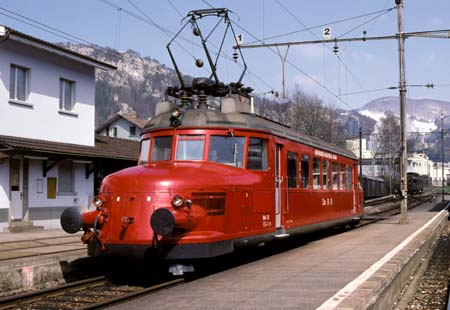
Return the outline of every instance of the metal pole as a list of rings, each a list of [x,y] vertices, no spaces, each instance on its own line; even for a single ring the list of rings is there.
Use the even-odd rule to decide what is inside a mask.
[[[362,187],[362,129],[360,126],[359,131],[359,180]]]
[[[282,98],[284,99],[286,98],[286,94],[285,77],[285,64],[290,46],[288,44],[283,57],[280,51],[278,47],[277,46],[277,51],[282,63]]]
[[[440,115],[441,121],[441,147],[442,161],[441,165],[442,169],[442,184],[441,182],[442,188],[442,201],[444,201],[444,195],[445,197],[444,188],[444,127],[443,129],[444,125],[443,119],[444,121],[444,115],[442,110]]]
[[[408,223],[407,214],[407,173],[406,169],[407,165],[406,123],[406,93],[405,70],[404,47],[405,39],[403,29],[403,0],[395,0],[398,14],[398,39],[399,61],[399,69],[400,79],[399,83],[400,105],[400,115],[401,147],[400,174],[401,190],[402,201],[401,202],[401,213],[399,223],[404,224]]]

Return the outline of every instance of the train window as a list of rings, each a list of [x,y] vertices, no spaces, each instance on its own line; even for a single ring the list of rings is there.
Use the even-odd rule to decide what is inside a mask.
[[[346,188],[346,184],[345,171],[345,166],[346,165],[342,164],[340,166],[340,189],[343,190]]]
[[[347,168],[347,189],[352,189],[353,172],[353,167],[349,166]]]
[[[302,155],[301,166],[302,186],[302,188],[310,188],[310,159],[308,155]]]
[[[159,136],[161,137],[156,137],[153,139],[152,156],[152,161],[170,160],[171,158],[172,142],[172,136]]]
[[[247,169],[254,170],[267,170],[268,166],[267,147],[267,142],[265,139],[255,138],[250,138],[249,141],[248,151],[247,158]]]
[[[142,140],[141,145],[139,160],[139,164],[141,165],[145,165],[148,161],[149,159],[150,143],[150,139],[144,139],[146,140]]]
[[[323,168],[322,172],[323,178],[323,188],[328,190],[330,182],[331,181],[330,176],[330,163],[328,160],[324,160],[323,163]]]
[[[320,166],[321,160],[318,158],[313,158],[313,189],[320,189]]]
[[[338,164],[335,162],[333,162],[332,165],[332,188],[333,190],[337,190],[338,188]]]
[[[240,168],[244,167],[243,166],[243,157],[244,153],[245,137],[219,136],[211,136],[210,139],[208,160],[214,162],[222,163]]]
[[[202,160],[204,151],[205,137],[204,135],[179,135],[178,138],[177,148],[176,155],[176,160]]]
[[[288,174],[288,188],[297,188],[298,172],[298,158],[297,154],[292,152],[288,152],[287,170]]]

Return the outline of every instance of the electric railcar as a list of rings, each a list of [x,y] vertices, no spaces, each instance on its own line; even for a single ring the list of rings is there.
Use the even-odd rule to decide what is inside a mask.
[[[142,255],[152,250],[169,259],[211,257],[231,252],[237,246],[257,243],[292,234],[308,232],[336,225],[357,222],[363,214],[363,198],[361,189],[357,185],[357,158],[347,150],[301,134],[289,128],[251,113],[248,99],[237,95],[223,97],[219,109],[215,110],[198,108],[188,109],[183,113],[181,124],[173,128],[174,116],[169,110],[177,107],[166,101],[159,106],[159,113],[146,126],[143,132],[138,166],[123,170],[106,177],[94,202],[96,209],[78,216],[75,210],[69,209],[62,215],[62,226],[68,232],[76,232],[82,227],[85,232],[83,239],[89,245],[91,255]]]
[[[84,229],[83,241],[88,244],[89,255],[107,255],[156,256],[169,259],[209,258],[232,252],[237,247],[259,243],[295,234],[308,232],[332,226],[358,223],[363,214],[363,194],[358,184],[357,159],[352,152],[312,137],[301,134],[287,127],[259,116],[255,113],[250,94],[253,89],[244,87],[241,82],[245,69],[238,82],[227,84],[220,82],[206,47],[206,41],[198,27],[197,19],[209,16],[222,17],[229,24],[227,9],[190,11],[188,22],[192,24],[194,35],[201,37],[213,73],[210,78],[198,78],[189,83],[184,80],[169,49],[180,83],[180,87],[169,87],[165,94],[171,99],[158,104],[154,118],[149,121],[143,131],[138,165],[107,176],[103,181],[98,195],[93,202],[95,209],[81,214],[74,208],[65,209],[61,217],[62,228],[70,234]],[[196,61],[197,66],[202,66],[204,62]]]

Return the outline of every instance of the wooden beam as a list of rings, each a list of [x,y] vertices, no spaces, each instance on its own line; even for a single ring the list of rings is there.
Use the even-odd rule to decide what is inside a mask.
[[[47,172],[53,168],[55,166],[62,160],[60,159],[55,159],[51,160],[43,160],[42,164],[43,172],[43,177],[45,177],[47,176]]]

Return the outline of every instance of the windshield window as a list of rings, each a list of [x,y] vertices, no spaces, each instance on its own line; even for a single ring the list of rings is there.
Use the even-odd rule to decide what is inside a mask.
[[[172,136],[162,136],[160,137],[156,137],[153,139],[152,158],[153,161],[170,160],[171,158],[172,140]]]
[[[211,136],[210,141],[208,159],[209,161],[214,162],[225,164],[241,168],[243,167],[243,157],[244,153],[245,137],[219,136]]]
[[[150,143],[150,139],[146,139],[141,141],[141,146],[139,161],[140,166],[141,165],[145,165],[148,161],[149,157]]]
[[[202,160],[203,156],[205,140],[205,135],[180,135],[178,138],[177,150],[176,155],[176,160]]]

